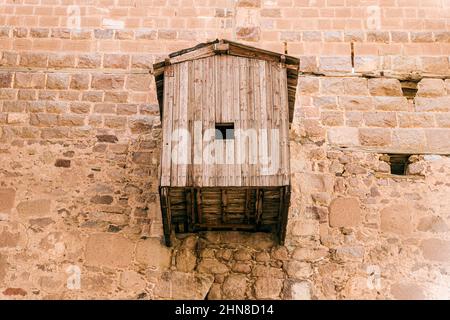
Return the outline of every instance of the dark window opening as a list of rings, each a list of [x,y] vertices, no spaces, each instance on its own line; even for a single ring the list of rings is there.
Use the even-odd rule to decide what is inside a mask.
[[[232,123],[216,123],[215,126],[215,136],[216,140],[230,139],[234,139],[234,124]]]
[[[400,81],[403,94],[403,96],[407,98],[408,100],[412,100],[414,99],[416,95],[418,90],[417,85],[418,85],[418,81],[410,81],[402,80],[404,81]]]
[[[410,155],[406,154],[389,154],[391,171],[391,174],[396,175],[406,175],[407,169],[407,167],[409,163],[409,159]]]

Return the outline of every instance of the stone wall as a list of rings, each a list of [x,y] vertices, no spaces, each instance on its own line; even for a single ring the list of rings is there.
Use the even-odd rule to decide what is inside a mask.
[[[275,299],[450,298],[450,157],[450,84],[449,79],[450,5],[448,1],[421,1],[418,6],[409,1],[292,0],[266,1],[201,1],[91,0],[70,2],[61,0],[0,1],[0,299],[95,298],[165,299],[176,298]],[[285,50],[302,59],[295,115],[291,130],[292,198],[285,246],[277,246],[269,234],[213,233],[179,236],[172,248],[163,246],[158,190],[161,127],[151,67],[153,60],[170,52],[216,38],[226,38],[281,52]],[[391,176],[385,153],[405,152],[412,155],[407,176]],[[416,99],[406,99],[401,88],[405,79],[419,83]]]

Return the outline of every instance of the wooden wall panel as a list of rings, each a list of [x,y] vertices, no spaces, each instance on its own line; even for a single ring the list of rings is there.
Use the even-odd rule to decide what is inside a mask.
[[[276,186],[289,185],[289,115],[286,70],[282,65],[273,62],[225,55],[217,55],[201,59],[188,61],[172,65],[173,77],[165,75],[163,126],[163,146],[161,170],[161,185],[182,187],[247,186]],[[234,123],[235,133],[239,130],[255,129],[256,140],[251,143],[246,139],[215,140],[214,129],[216,123]],[[280,169],[267,173],[264,168],[271,165],[260,162],[262,155],[273,159],[276,155]],[[186,129],[191,133],[189,143],[184,149],[180,148],[181,136],[173,133],[177,129]],[[242,164],[237,162],[239,154],[238,147],[244,152],[246,161]],[[272,137],[271,129],[279,129],[278,137]],[[251,148],[256,148],[256,159],[251,159],[252,155]],[[214,163],[213,159],[221,160],[221,163]],[[181,159],[186,163],[176,163]]]

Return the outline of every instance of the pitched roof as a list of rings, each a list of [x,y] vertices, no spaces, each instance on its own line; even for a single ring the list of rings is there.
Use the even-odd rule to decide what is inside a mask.
[[[287,72],[288,99],[289,103],[289,121],[292,122],[295,102],[298,73],[300,60],[298,58],[254,47],[223,39],[221,40],[217,39],[213,41],[199,44],[193,47],[177,51],[170,54],[165,60],[157,62],[153,66],[153,72],[155,79],[160,110],[161,114],[163,103],[164,68],[169,65],[191,60],[195,60],[219,54],[226,54],[236,56],[270,61],[275,62],[282,62],[286,66]]]

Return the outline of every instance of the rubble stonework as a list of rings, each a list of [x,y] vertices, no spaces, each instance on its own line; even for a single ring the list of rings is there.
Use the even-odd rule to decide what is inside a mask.
[[[245,0],[224,8],[206,6],[136,8],[122,1],[115,16],[126,16],[124,24],[102,25],[107,14],[87,12],[79,28],[66,25],[67,11],[52,5],[40,8],[30,5],[2,4],[0,35],[0,299],[123,299],[450,299],[450,293],[450,79],[448,44],[450,37],[444,18],[412,18],[418,7],[379,8],[401,16],[382,19],[382,23],[402,23],[396,27],[371,28],[363,7],[347,8],[337,4],[311,4],[307,8],[302,1],[281,1],[275,9],[262,1]],[[213,38],[230,38],[280,52],[287,46],[289,53],[302,59],[293,125],[290,129],[292,190],[285,246],[279,246],[271,234],[259,233],[213,232],[175,236],[171,249],[163,245],[158,186],[162,131],[151,66],[154,61],[172,51],[188,47]],[[410,153],[410,164],[404,176],[390,175],[389,153]],[[404,93],[405,80],[417,83],[417,94],[412,100]],[[430,5],[419,9],[436,17],[449,8]],[[350,42],[354,43],[354,73],[352,67]]]

